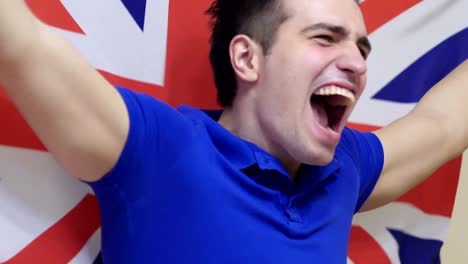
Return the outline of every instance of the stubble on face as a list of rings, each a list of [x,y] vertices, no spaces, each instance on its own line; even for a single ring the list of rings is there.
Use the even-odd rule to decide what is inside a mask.
[[[321,86],[333,83],[340,89],[352,91],[356,101],[362,91],[365,80],[365,72],[354,73],[347,65],[362,63],[356,56],[358,39],[366,34],[359,8],[352,0],[289,0],[282,3],[288,18],[278,29],[275,41],[269,53],[261,58],[258,79],[249,89],[254,89],[248,100],[240,99],[250,105],[241,105],[237,108],[245,107],[252,110],[248,113],[243,112],[250,126],[246,127],[239,124],[237,131],[240,136],[248,139],[279,159],[293,177],[301,163],[313,165],[324,165],[332,161],[342,128],[336,128],[335,133],[328,132],[319,124],[324,122],[323,109],[315,109],[311,103],[312,94]],[[304,29],[314,25],[328,25],[344,29],[345,34],[338,34],[326,26],[313,28],[304,35]],[[354,101],[337,122],[342,126],[349,115],[354,104]],[[335,38],[329,43],[322,36],[331,36]],[[339,90],[326,88],[334,93],[343,92]],[[334,97],[342,97],[337,93]]]

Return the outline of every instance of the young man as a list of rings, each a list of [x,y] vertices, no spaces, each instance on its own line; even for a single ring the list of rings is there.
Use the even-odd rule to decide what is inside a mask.
[[[345,263],[352,215],[359,210],[368,210],[392,201],[419,183],[445,162],[462,153],[468,147],[468,111],[462,106],[467,99],[468,63],[464,63],[429,92],[412,112],[388,127],[373,133],[361,133],[344,128],[347,119],[364,88],[366,81],[366,58],[371,50],[358,4],[351,0],[300,0],[286,1],[218,0],[209,9],[213,25],[211,56],[220,102],[224,109],[222,114],[183,107],[177,111],[150,97],[111,86],[86,62],[72,46],[50,31],[31,15],[22,0],[0,1],[0,81],[29,123],[54,156],[71,174],[91,184],[99,200],[102,222],[104,262],[115,263]],[[75,133],[84,128],[89,133]]]

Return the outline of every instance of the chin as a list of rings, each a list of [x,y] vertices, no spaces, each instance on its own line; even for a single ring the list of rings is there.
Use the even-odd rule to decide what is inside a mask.
[[[331,157],[324,158],[321,160],[317,162],[319,163],[315,165],[321,166],[325,166],[329,164],[333,159],[333,155],[329,156]]]
[[[310,165],[317,166],[325,166],[329,164],[333,159],[334,158],[335,148],[332,149],[322,150],[319,153],[315,152],[310,154],[307,159],[303,163]]]

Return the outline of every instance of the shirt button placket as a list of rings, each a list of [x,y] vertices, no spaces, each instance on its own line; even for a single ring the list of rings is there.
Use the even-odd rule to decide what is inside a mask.
[[[289,198],[289,200],[287,205],[285,208],[285,214],[289,221],[294,222],[301,222],[302,219],[301,218],[297,210],[297,206],[296,199],[294,198]]]

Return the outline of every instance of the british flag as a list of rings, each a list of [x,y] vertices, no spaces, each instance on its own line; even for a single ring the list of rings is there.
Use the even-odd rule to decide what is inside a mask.
[[[210,0],[195,1],[181,0],[165,0],[61,0],[27,0],[28,4],[36,15],[71,41],[112,84],[151,94],[175,106],[183,103],[204,108],[217,108],[215,93],[208,61],[208,34],[207,19],[202,13],[210,5]],[[22,263],[100,263],[100,224],[96,200],[87,186],[68,175],[59,167],[20,116],[6,95],[0,90],[0,198],[0,262],[9,264]],[[372,130],[385,125],[411,110],[428,89],[468,57],[468,33],[466,15],[468,1],[414,0],[365,0],[361,4],[374,50],[369,60],[369,83],[351,119],[350,126],[364,130]],[[461,158],[457,158],[443,166],[427,181],[395,202],[371,212],[355,215],[349,250],[348,263],[439,263],[441,246],[446,239],[461,167]]]

